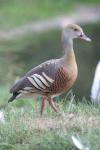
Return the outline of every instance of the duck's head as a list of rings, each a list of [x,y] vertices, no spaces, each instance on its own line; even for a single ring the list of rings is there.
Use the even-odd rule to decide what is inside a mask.
[[[64,26],[63,35],[65,38],[75,39],[73,38],[78,38],[88,41],[89,42],[92,40],[88,37],[87,37],[80,26],[75,24],[68,24],[68,26],[67,24],[65,28]]]

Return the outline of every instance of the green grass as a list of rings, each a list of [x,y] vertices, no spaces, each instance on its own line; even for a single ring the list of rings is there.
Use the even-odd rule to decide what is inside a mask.
[[[81,3],[82,4],[88,3],[89,4],[99,4],[99,0],[89,0],[85,1],[81,0],[82,1],[76,0],[75,1],[69,0],[41,0],[21,0],[0,0],[0,28],[3,29],[11,29],[11,28],[26,24],[26,23],[31,22],[35,20],[47,19],[48,18],[59,15],[66,14],[72,10],[74,6]]]
[[[1,107],[1,109],[4,113],[5,117],[5,122],[4,124],[0,122],[0,150],[33,150],[31,149],[40,150],[52,150],[50,149],[57,150],[76,150],[76,149],[72,142],[71,136],[74,135],[79,136],[82,142],[92,150],[99,150],[100,146],[99,138],[100,136],[100,106],[95,106],[90,103],[86,103],[88,102],[83,98],[81,102],[76,103],[74,96],[70,91],[65,98],[60,101],[60,97],[56,99],[56,103],[59,110],[59,113],[54,113],[48,104],[48,102],[43,117],[39,117],[40,105],[40,99],[32,98],[34,99],[23,99],[17,100],[12,103],[11,103],[5,107]],[[10,96],[6,92],[8,88],[5,91],[5,95],[2,95],[2,99],[4,102],[4,104],[7,104],[7,99],[5,98]],[[1,88],[3,92],[3,88],[1,87]]]
[[[71,2],[64,0],[62,1],[58,0],[52,1],[54,0],[42,0],[44,1],[38,0],[8,0],[10,1],[6,0],[4,1],[0,1],[0,28],[11,29],[13,27],[25,24],[34,20],[45,19],[54,16],[61,14],[60,15],[68,12],[72,6],[72,0]]]

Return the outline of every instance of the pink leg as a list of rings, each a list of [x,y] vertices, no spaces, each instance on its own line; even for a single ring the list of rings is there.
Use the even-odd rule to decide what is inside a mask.
[[[48,99],[49,104],[53,109],[56,113],[57,111],[57,109],[54,102],[53,101],[53,100],[50,96]]]
[[[41,117],[43,113],[45,107],[46,97],[42,97],[41,108],[41,112],[40,110]]]

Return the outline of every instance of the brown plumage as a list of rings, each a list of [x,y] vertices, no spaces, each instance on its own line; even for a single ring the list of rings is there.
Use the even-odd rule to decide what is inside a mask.
[[[34,95],[36,94],[42,96],[41,112],[41,116],[42,115],[44,108],[45,104],[45,100],[47,99],[52,108],[57,112],[57,109],[53,101],[53,97],[60,95],[69,89],[74,83],[77,77],[77,66],[73,49],[73,39],[75,38],[79,38],[83,39],[87,41],[89,41],[91,40],[87,37],[86,36],[83,31],[82,28],[77,25],[73,24],[70,24],[65,27],[62,33],[62,41],[64,52],[64,56],[59,59],[55,59],[47,61],[34,68],[30,71],[16,83],[15,84],[10,90],[10,94],[11,92],[13,95],[9,100],[8,102],[10,102],[19,97],[25,95],[25,96],[30,95]]]

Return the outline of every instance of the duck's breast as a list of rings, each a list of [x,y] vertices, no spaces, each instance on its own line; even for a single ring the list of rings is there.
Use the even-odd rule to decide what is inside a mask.
[[[74,83],[77,77],[77,66],[73,66],[72,68],[72,66],[68,68],[63,67],[65,66],[60,66],[60,67],[57,72],[55,76],[55,78],[54,82],[50,87],[50,93],[62,93],[68,90]]]

